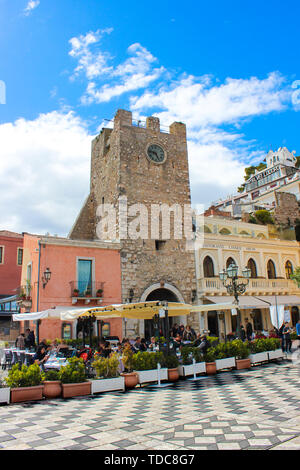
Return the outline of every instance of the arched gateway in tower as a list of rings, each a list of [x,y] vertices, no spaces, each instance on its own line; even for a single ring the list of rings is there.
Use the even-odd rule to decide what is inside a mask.
[[[119,109],[115,116],[113,129],[104,128],[94,140],[92,147],[91,178],[90,194],[69,236],[74,239],[97,239],[99,235],[97,228],[99,221],[99,207],[103,204],[111,204],[117,211],[117,228],[120,229],[121,211],[122,206],[122,222],[125,210],[127,227],[122,226],[122,237],[119,230],[115,237],[120,239],[122,302],[136,302],[150,300],[164,300],[191,303],[196,289],[195,261],[194,252],[187,249],[187,239],[184,220],[180,216],[180,208],[184,217],[186,208],[191,205],[186,133],[186,126],[178,121],[170,125],[169,132],[161,132],[159,119],[155,117],[148,117],[145,126],[134,126],[131,112]],[[131,336],[144,335],[145,331],[144,321],[128,320],[126,333]],[[133,238],[130,224],[135,223],[135,231],[139,224],[134,221],[139,217],[138,208],[147,214],[146,223],[139,235]],[[166,235],[161,227],[166,220],[162,208],[169,208],[170,234]],[[181,236],[175,235],[175,226],[183,228]],[[153,230],[153,224],[156,220],[159,229]],[[159,212],[154,218],[154,208]],[[192,325],[197,328],[197,324],[191,321]]]

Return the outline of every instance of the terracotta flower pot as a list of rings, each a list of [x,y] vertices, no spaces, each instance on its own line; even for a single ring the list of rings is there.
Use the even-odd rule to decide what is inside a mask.
[[[91,382],[82,382],[84,383],[66,384],[62,384],[62,394],[63,398],[67,398],[81,396],[91,395]]]
[[[236,366],[237,370],[246,369],[252,368],[251,367],[251,359],[249,358],[245,358],[247,359],[236,360]]]
[[[39,385],[39,386],[28,387],[12,388],[11,391],[11,403],[15,403],[29,401],[35,401],[42,400],[43,396],[43,390],[44,386],[43,385]]]
[[[216,374],[216,363],[214,362],[209,362],[211,363],[206,363],[206,374],[208,375],[212,375]]]
[[[168,381],[171,382],[175,382],[179,380],[179,372],[178,368],[171,368],[173,369],[168,369]]]
[[[125,389],[127,389],[127,390],[135,388],[138,383],[139,379],[138,378],[138,374],[134,372],[132,373],[124,373],[120,375],[123,376],[125,380]]]
[[[44,386],[43,394],[45,398],[56,398],[61,396],[62,390],[61,382],[59,381],[45,381],[43,382]]]

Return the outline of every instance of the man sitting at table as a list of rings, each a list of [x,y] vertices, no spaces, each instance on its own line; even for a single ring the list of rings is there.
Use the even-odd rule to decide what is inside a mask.
[[[44,371],[44,363],[48,360],[49,356],[47,353],[44,345],[40,345],[37,350],[33,358],[34,362],[35,363],[37,363]]]

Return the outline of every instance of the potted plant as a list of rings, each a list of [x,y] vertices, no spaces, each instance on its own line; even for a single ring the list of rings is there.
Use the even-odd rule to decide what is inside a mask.
[[[124,366],[126,370],[127,371],[121,374],[125,379],[125,388],[127,389],[131,389],[135,388],[138,383],[138,376],[136,372],[133,372],[134,364],[134,357],[133,359],[134,354],[130,346],[126,345],[123,352],[122,357],[122,361]]]
[[[78,297],[80,292],[79,289],[74,289],[73,292],[73,297]]]
[[[206,364],[206,374],[208,375],[212,375],[216,374],[216,370],[215,353],[215,348],[210,347],[204,355],[204,359]]]
[[[98,289],[96,293],[96,296],[100,298],[102,297],[103,293],[103,289]]]
[[[215,348],[215,356],[216,370],[231,369],[235,367],[236,365],[235,357],[232,354],[229,343],[219,343]]]
[[[125,381],[124,377],[120,376],[119,370],[120,366],[120,358],[118,354],[114,352],[110,357],[106,358],[100,356],[95,359],[92,365],[96,372],[96,379],[91,381],[91,390],[93,394],[101,392],[121,390],[125,391]]]
[[[163,361],[163,366],[168,368],[168,381],[173,382],[174,382],[178,381],[179,377],[179,372],[178,368],[179,364],[179,361],[176,355],[165,355]]]
[[[153,382],[161,380],[168,380],[168,368],[157,367],[159,363],[161,367],[163,363],[163,355],[161,352],[157,352],[153,353],[144,351],[146,352],[139,352],[133,356],[133,367],[136,372],[138,376],[138,380],[140,384],[145,383]]]
[[[19,364],[15,364],[9,372],[8,377],[5,379],[7,384],[11,390],[11,403],[15,403],[19,402],[41,400],[43,395],[42,375],[41,370],[38,364],[33,364],[27,367],[26,365],[22,365],[21,370]]]
[[[251,368],[251,364],[249,356],[250,354],[250,349],[247,342],[245,343],[241,340],[240,339],[236,339],[236,340],[231,341],[228,346],[232,356],[236,357],[236,366],[237,370]]]
[[[9,404],[10,400],[10,389],[0,378],[0,403],[5,403]]]
[[[87,288],[85,292],[85,297],[91,297],[92,293],[91,288]]]
[[[205,373],[206,371],[206,366],[199,348],[194,347],[184,346],[181,350],[181,363],[178,368],[179,372],[179,375],[184,377],[189,376],[196,374]]]
[[[61,396],[62,390],[61,382],[59,379],[59,371],[55,370],[49,370],[43,374],[43,383],[44,385],[43,394],[45,398],[56,398]]]
[[[89,395],[91,394],[91,382],[86,380],[85,367],[83,359],[74,357],[68,359],[68,364],[60,368],[59,375],[59,379],[62,384],[62,395],[64,398],[80,396]]]
[[[265,362],[269,361],[268,360],[268,356],[266,340],[264,339],[255,339],[255,340],[248,343],[250,350],[250,356],[249,356],[251,364],[255,364]]]

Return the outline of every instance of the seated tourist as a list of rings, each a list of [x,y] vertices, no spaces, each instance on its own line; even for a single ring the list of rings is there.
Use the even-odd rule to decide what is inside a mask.
[[[200,350],[202,354],[206,354],[207,351],[210,346],[210,344],[208,340],[207,339],[206,335],[201,335],[200,340],[201,338],[201,341],[198,347]]]
[[[151,351],[155,351],[156,349],[156,340],[154,336],[150,338],[152,339],[151,340],[149,345],[148,348]]]
[[[147,346],[145,338],[142,338],[141,340],[140,347],[140,351],[145,352],[147,351]]]
[[[34,362],[35,363],[37,363],[44,371],[44,365],[47,360],[48,360],[49,356],[47,353],[44,345],[39,345],[37,350],[33,358]]]
[[[187,325],[184,331],[183,336],[183,340],[185,341],[189,341],[191,342],[195,340],[196,338],[196,334],[194,330],[188,325]]]

